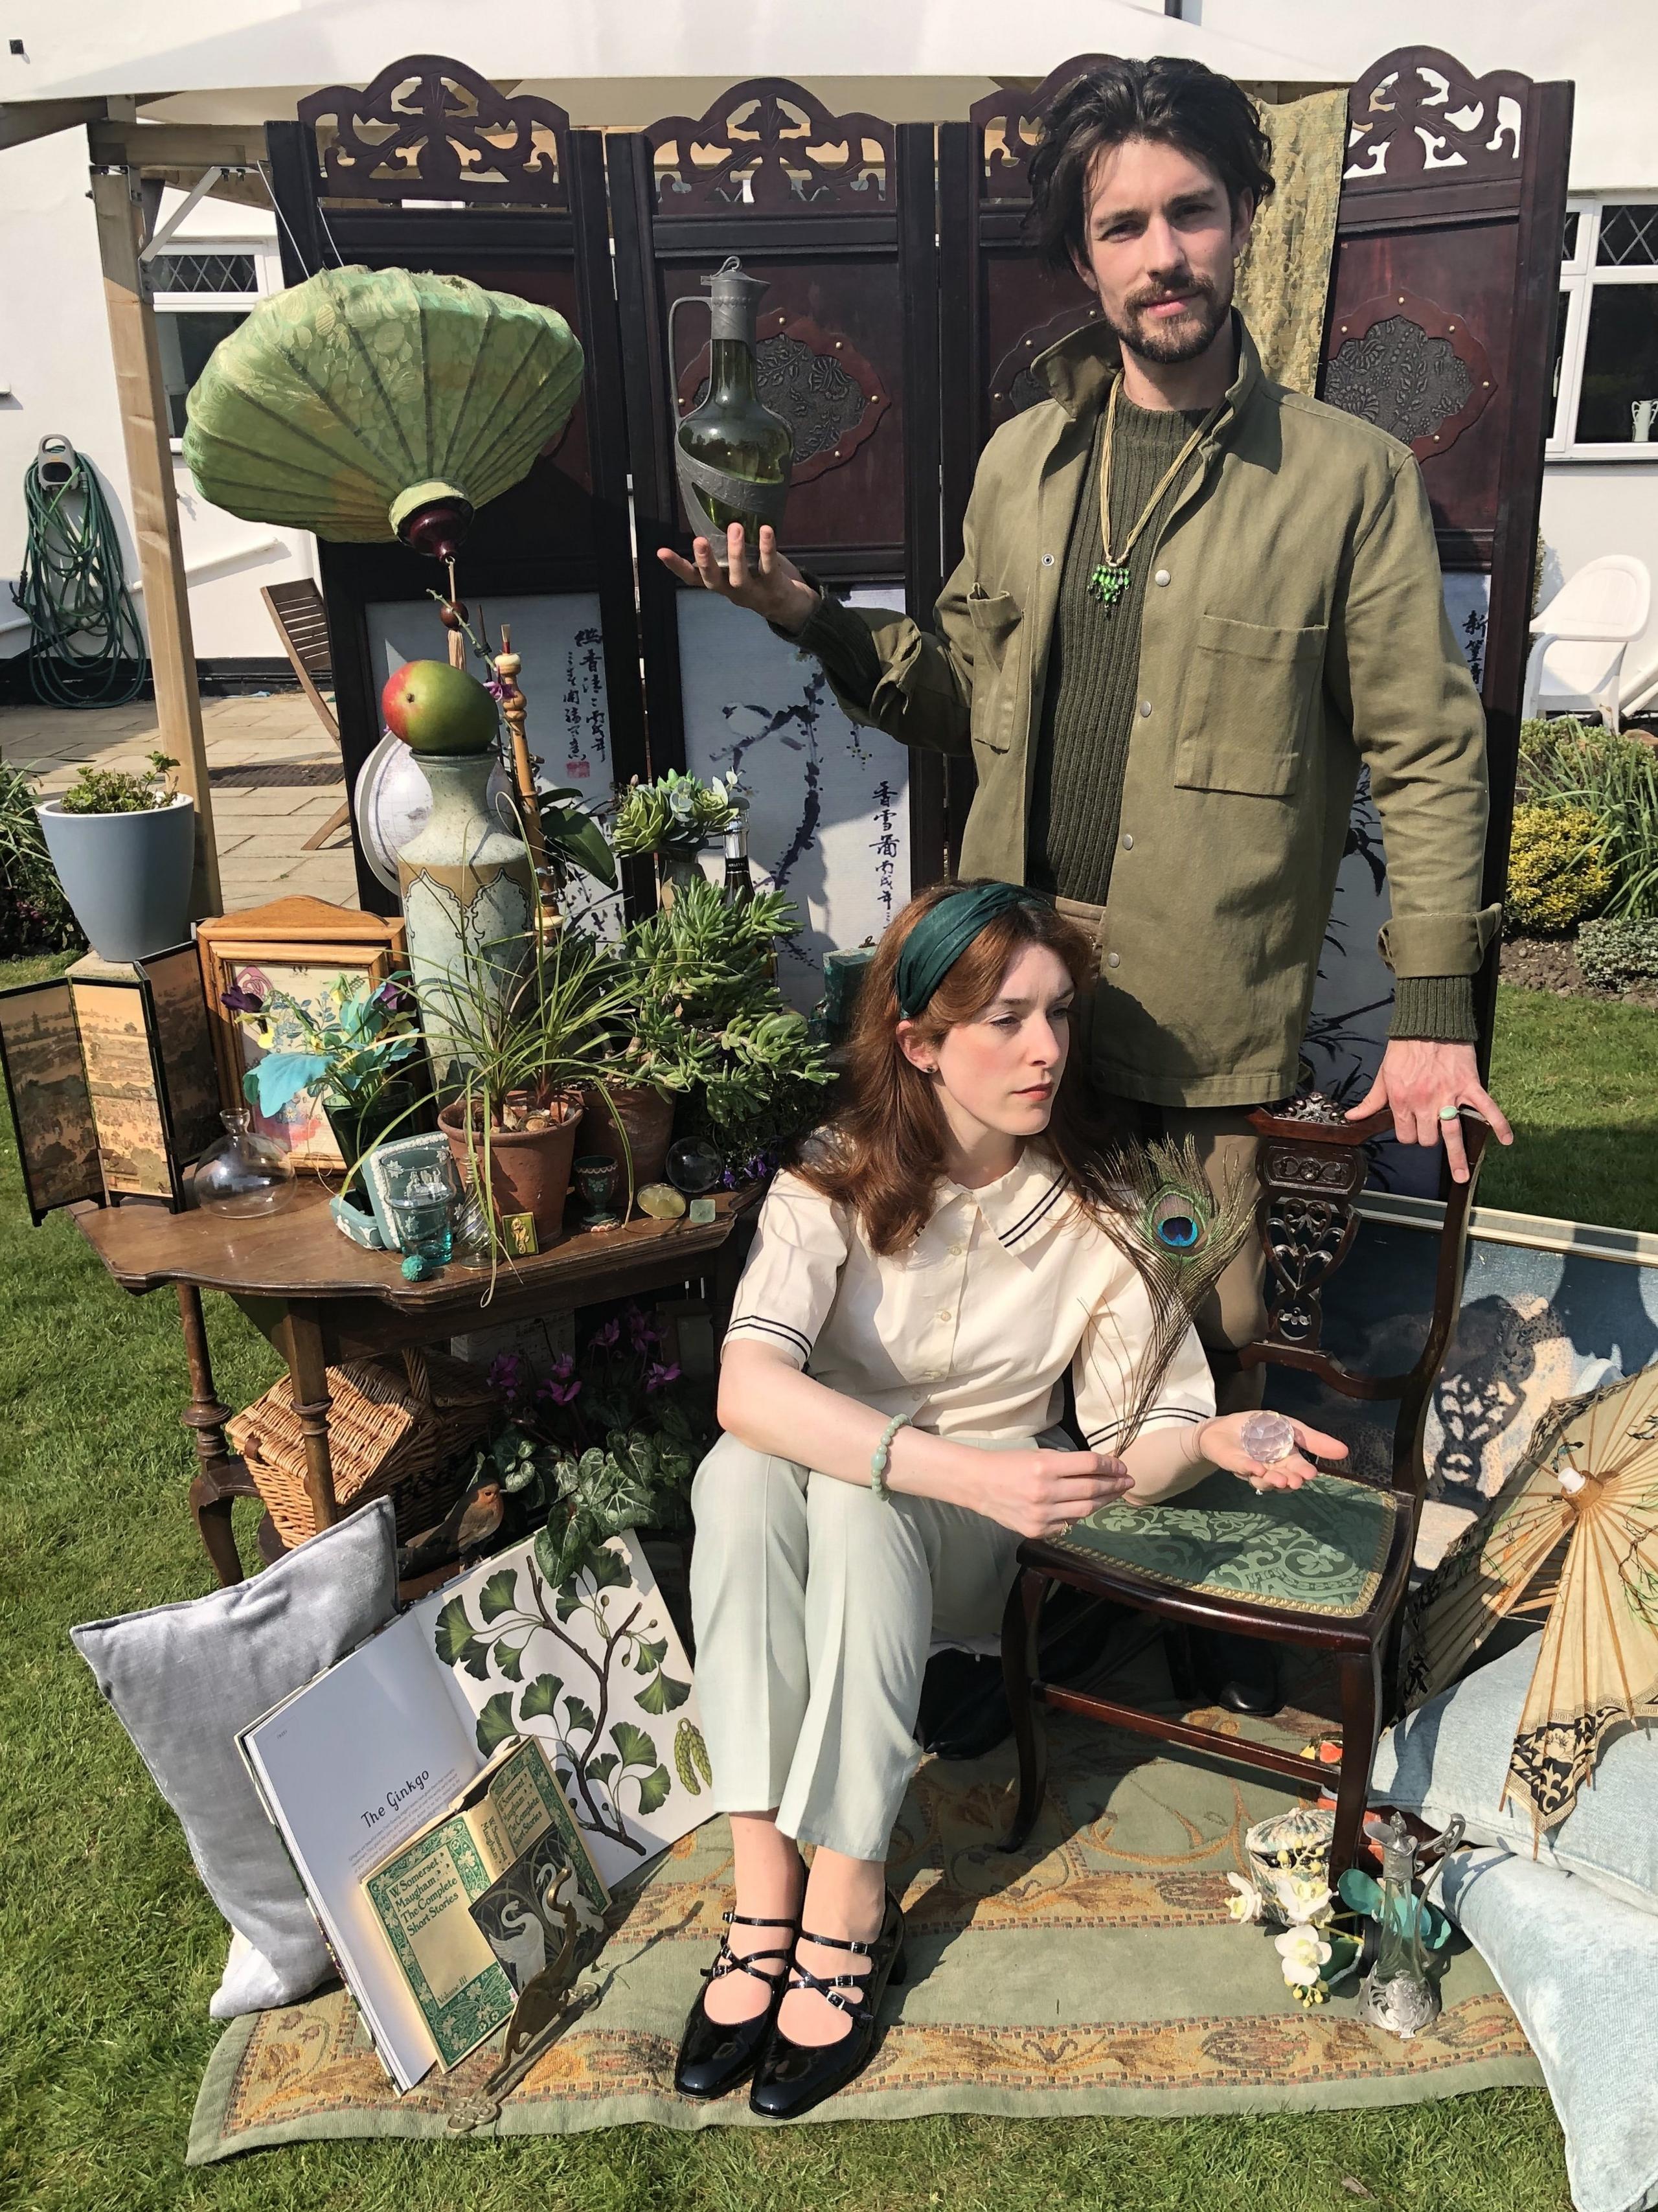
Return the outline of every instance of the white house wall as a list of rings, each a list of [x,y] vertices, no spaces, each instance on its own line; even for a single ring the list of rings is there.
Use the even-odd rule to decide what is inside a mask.
[[[84,131],[71,130],[0,153],[0,384],[10,387],[0,402],[0,657],[26,650],[29,629],[9,596],[22,562],[26,533],[24,476],[44,434],[63,434],[93,462],[106,488],[141,620],[144,606],[130,523],[131,502],[93,209],[88,192],[88,151]],[[314,541],[307,534],[245,521],[201,501],[182,462],[175,460],[183,553],[190,580],[196,654],[203,660],[268,659],[280,656],[281,646],[258,594],[261,586],[315,574]],[[171,242],[179,252],[206,245],[274,250],[274,222],[254,210],[210,199],[200,204]],[[182,204],[183,195],[169,190],[163,198],[162,219]]]

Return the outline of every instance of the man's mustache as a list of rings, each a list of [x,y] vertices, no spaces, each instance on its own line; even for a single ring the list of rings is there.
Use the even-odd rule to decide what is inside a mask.
[[[1199,299],[1213,298],[1213,287],[1206,281],[1194,276],[1188,284],[1177,289],[1163,289],[1141,295],[1126,303],[1129,313],[1138,313],[1155,306],[1177,301],[1190,302]]]

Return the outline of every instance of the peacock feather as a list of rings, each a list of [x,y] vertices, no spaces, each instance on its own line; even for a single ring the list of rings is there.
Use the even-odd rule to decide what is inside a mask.
[[[1151,1327],[1145,1352],[1126,1380],[1127,1399],[1112,1449],[1118,1451],[1133,1441],[1153,1406],[1194,1314],[1253,1231],[1256,1196],[1255,1179],[1246,1169],[1232,1167],[1218,1189],[1206,1174],[1193,1139],[1177,1143],[1162,1140],[1125,1144],[1107,1162],[1104,1178],[1110,1202],[1104,1225],[1139,1274],[1151,1303]]]

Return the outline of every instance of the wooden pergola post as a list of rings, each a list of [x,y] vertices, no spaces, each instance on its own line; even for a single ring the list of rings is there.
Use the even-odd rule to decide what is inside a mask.
[[[138,555],[161,747],[180,762],[180,785],[195,801],[196,858],[190,912],[192,920],[220,914],[222,902],[191,628],[178,516],[169,426],[154,315],[139,255],[144,235],[137,169],[125,167],[92,171],[91,180],[131,500],[131,522]]]

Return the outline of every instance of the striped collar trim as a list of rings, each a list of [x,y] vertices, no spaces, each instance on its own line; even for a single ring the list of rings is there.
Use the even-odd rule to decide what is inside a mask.
[[[938,1186],[934,1213],[961,1200],[975,1206],[1004,1247],[1011,1251],[1026,1247],[1061,1213],[1066,1194],[1065,1180],[1047,1154],[1029,1150],[1007,1175],[975,1190],[943,1179]]]

